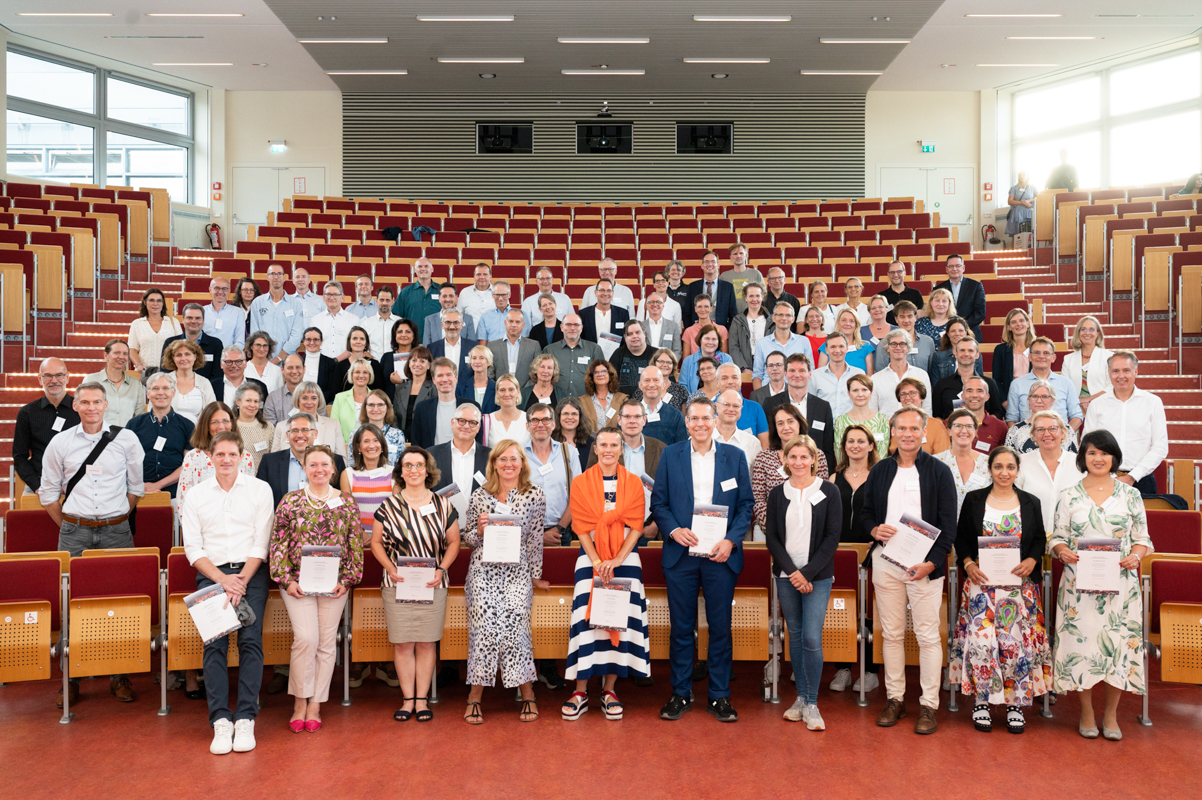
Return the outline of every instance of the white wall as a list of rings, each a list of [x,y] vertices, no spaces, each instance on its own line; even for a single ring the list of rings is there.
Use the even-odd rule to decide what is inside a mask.
[[[878,167],[885,164],[923,166],[970,163],[979,165],[981,152],[980,126],[981,120],[979,92],[869,92],[867,96],[865,131],[865,196],[877,196]],[[925,139],[937,141],[935,154],[922,154],[918,142]]]

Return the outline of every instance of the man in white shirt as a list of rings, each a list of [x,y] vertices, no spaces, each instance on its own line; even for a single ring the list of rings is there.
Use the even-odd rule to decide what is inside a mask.
[[[306,268],[298,266],[293,269],[292,279],[296,292],[290,296],[296,299],[301,304],[303,311],[304,327],[308,327],[312,318],[323,311],[325,307],[321,296],[314,292],[311,287],[310,274]]]
[[[452,311],[458,312],[456,295],[454,287],[448,282],[439,291],[439,303],[441,307],[438,314],[432,314],[426,317],[423,341],[427,343],[427,348],[432,343],[443,337],[444,326],[443,322],[448,313]],[[475,321],[460,312],[460,336],[474,342],[477,338]]]
[[[932,387],[928,373],[924,370],[914,366],[906,360],[911,348],[910,335],[903,329],[899,328],[889,332],[884,338],[883,343],[886,347],[891,360],[884,369],[876,371],[872,377],[874,388],[869,404],[871,408],[883,414],[890,416],[901,407],[895,393],[897,385],[903,378],[912,377],[922,382],[926,388],[926,397],[922,402],[922,409],[929,417],[932,409]]]
[[[787,356],[799,353],[806,355],[812,363],[816,360],[811,345],[806,336],[792,332],[794,317],[792,307],[788,302],[778,301],[772,311],[774,330],[772,335],[762,337],[756,342],[753,353],[753,389],[760,388],[766,378],[765,361],[768,354],[775,351],[783,352]]]
[[[753,463],[756,456],[762,451],[763,447],[758,438],[749,431],[738,429],[738,423],[743,411],[744,401],[740,393],[731,388],[720,393],[715,404],[718,412],[717,423],[714,433],[714,441],[734,445],[743,450],[749,465]]]
[[[228,278],[217,276],[210,281],[211,303],[203,306],[204,320],[203,330],[207,334],[221,340],[223,346],[236,345],[243,346],[245,339],[245,311],[227,303],[230,290],[230,282]]]
[[[395,298],[394,289],[389,285],[385,284],[380,286],[376,291],[376,315],[361,318],[357,324],[368,333],[369,347],[371,354],[377,361],[381,359],[384,352],[391,351],[392,342],[390,340],[394,324],[402,318],[391,313],[391,308]]]
[[[474,283],[466,287],[459,293],[458,306],[461,312],[475,320],[479,321],[483,315],[494,307],[494,303],[491,288],[491,269],[486,263],[477,263],[474,270]]]
[[[377,304],[372,298],[373,280],[371,274],[362,274],[357,277],[355,282],[356,300],[345,309],[350,314],[361,319],[377,316],[379,312]]]
[[[1154,471],[1168,455],[1167,419],[1163,404],[1159,397],[1137,387],[1138,358],[1130,351],[1116,351],[1109,358],[1107,364],[1112,387],[1090,403],[1083,427],[1085,433],[1097,430],[1107,430],[1115,437],[1122,451],[1123,459],[1117,479],[1136,488],[1144,495],[1159,493]]]
[[[457,365],[464,364],[463,340],[461,333],[463,327],[462,314],[457,310],[452,309],[446,312],[442,319],[442,350],[441,355],[447,358]]]
[[[342,307],[343,291],[340,281],[332,280],[326,283],[323,289],[324,311],[311,319],[310,326],[319,328],[323,334],[322,354],[339,361],[344,360],[350,356],[346,346],[350,329],[358,324],[359,318]]]
[[[830,403],[833,415],[837,417],[851,410],[852,404],[847,391],[847,380],[855,374],[864,374],[864,370],[846,363],[845,359],[848,346],[846,336],[841,333],[831,333],[827,338],[825,343],[828,359],[827,365],[814,370],[811,376],[811,388],[815,394]]]
[[[543,297],[551,297],[556,305],[556,318],[562,320],[566,315],[574,312],[574,307],[570,298],[562,292],[553,291],[553,272],[547,267],[540,267],[536,273],[536,282],[539,289],[538,293],[531,295],[524,300],[521,306],[521,310],[525,319],[525,324],[522,332],[522,336],[529,336],[532,327],[542,321],[542,314],[539,308],[539,300]]]
[[[630,317],[634,317],[636,309],[632,292],[629,287],[617,282],[617,266],[615,260],[608,258],[603,258],[598,265],[599,279],[607,279],[613,283],[613,289],[612,304],[625,309]],[[581,308],[597,304],[596,285],[586,288],[581,304]]]
[[[871,321],[867,304],[863,303],[861,299],[863,292],[863,283],[857,278],[849,278],[845,283],[846,302],[835,309],[836,319],[841,311],[845,309],[852,310],[856,315],[861,326],[865,326]]]
[[[215,734],[209,751],[216,755],[254,750],[254,726],[263,672],[262,628],[269,584],[266,562],[274,511],[272,491],[266,482],[240,472],[241,452],[238,437],[233,431],[215,434],[211,444],[215,475],[192,488],[181,521],[185,554],[198,572],[198,590],[220,583],[229,601],[236,605],[248,601],[256,622],[238,629],[239,677],[237,708],[230,714],[226,636],[204,647],[204,673],[210,723]]]
[[[683,330],[683,313],[679,302],[668,295],[669,281],[666,272],[659,270],[654,273],[652,278],[654,291],[664,299],[662,313],[663,318],[673,321]],[[639,302],[637,318],[642,321],[648,319],[647,304],[647,297]]]
[[[766,288],[763,275],[756,269],[748,266],[748,249],[741,241],[731,245],[728,250],[732,267],[719,275],[719,279],[727,281],[734,285],[736,301],[739,312],[747,310],[747,304],[743,296],[744,287],[748,284],[756,284]]]

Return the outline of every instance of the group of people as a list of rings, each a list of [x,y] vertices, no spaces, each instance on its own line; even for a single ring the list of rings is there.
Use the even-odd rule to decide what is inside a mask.
[[[702,278],[685,286],[680,262],[670,264],[637,308],[608,260],[578,313],[540,269],[536,302],[510,309],[511,288],[478,265],[475,283],[459,293],[431,284],[429,262],[415,264],[416,281],[398,293],[360,277],[353,306],[344,309],[341,284],[329,280],[318,299],[299,268],[288,296],[279,264],[246,314],[225,300],[230,282],[215,277],[211,305],[186,307],[178,335],[161,291],[148,291],[128,342],[108,342],[104,368],[68,395],[66,365],[55,357],[40,362],[44,396],[21,409],[13,442],[17,473],[60,525],[61,550],[132,546],[135,505],[146,492],[168,491],[178,504],[185,550],[202,586],[219,583],[233,602],[249,602],[257,621],[239,630],[239,702],[231,713],[224,639],[205,648],[203,675],[182,676],[189,697],[208,697],[214,753],[251,750],[262,662],[261,623],[270,578],[279,584],[295,633],[291,662],[271,679],[294,696],[291,730],[317,731],[331,682],[337,627],[368,550],[384,569],[385,618],[395,658],[375,673],[403,693],[397,721],[432,719],[428,697],[444,623],[449,570],[463,545],[472,548],[466,582],[469,632],[467,723],[483,723],[483,689],[497,680],[521,692],[521,721],[539,718],[533,684],[563,685],[553,662],[535,664],[529,620],[545,547],[579,544],[566,679],[576,684],[560,715],[575,720],[589,709],[589,679],[601,678],[600,707],[608,720],[622,718],[617,678],[650,682],[650,654],[639,546],[659,538],[671,620],[671,695],[660,716],[675,720],[692,708],[694,676],[708,675],[706,710],[725,723],[738,719],[730,700],[731,604],[747,541],[765,541],[789,632],[798,699],[784,717],[823,729],[818,707],[822,630],[838,544],[871,542],[887,701],[877,724],[891,726],[905,716],[903,634],[908,606],[920,647],[922,696],[916,732],[934,732],[940,680],[939,606],[952,547],[966,580],[948,676],[975,699],[974,725],[990,730],[989,705],[1005,705],[1007,729],[1022,732],[1022,709],[1043,692],[1083,691],[1108,683],[1103,735],[1116,737],[1118,690],[1144,691],[1139,626],[1138,560],[1151,549],[1141,502],[1167,449],[1163,405],[1136,385],[1138,360],[1131,352],[1108,352],[1097,319],[1082,317],[1061,374],[1051,372],[1054,350],[1022,310],[1011,311],[988,378],[977,349],[985,295],[956,256],[920,318],[921,297],[904,283],[904,264],[890,265],[890,289],[864,303],[850,285],[846,305],[831,309],[818,283],[802,308],[773,268],[765,282],[736,245],[732,269],[719,276],[717,254],[705,255]],[[1117,596],[1088,595],[1073,588],[1078,540],[1094,536],[1121,539],[1124,588]],[[301,591],[302,549],[314,545],[339,548],[338,588],[320,596]],[[977,548],[989,536],[1019,537],[1022,559],[1013,584],[982,573]],[[919,563],[897,564],[884,551],[905,517],[926,523],[933,545]],[[1064,561],[1054,648],[1049,647],[1039,580],[1044,551]],[[701,592],[711,636],[707,661],[696,664],[693,636]],[[432,600],[396,599],[417,560]],[[1097,736],[1094,713],[1084,701],[1080,731]],[[132,701],[129,678],[113,676],[113,694]],[[831,689],[847,689],[852,670],[840,664]],[[854,685],[871,691],[880,681],[871,667]],[[1106,661],[1093,657],[1103,638],[1112,644]],[[351,685],[362,682],[371,665],[356,665]],[[753,373],[751,397],[742,394],[744,370]]]

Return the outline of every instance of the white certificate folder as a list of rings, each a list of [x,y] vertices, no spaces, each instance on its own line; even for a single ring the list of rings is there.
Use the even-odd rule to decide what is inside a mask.
[[[396,570],[403,581],[395,584],[395,601],[399,603],[420,604],[433,604],[434,588],[426,585],[436,577],[436,561],[432,558],[403,557],[397,559]]]
[[[1121,568],[1118,564],[1122,557],[1120,539],[1110,538],[1079,538],[1077,544],[1078,562],[1076,566],[1076,588],[1078,592],[1107,595],[1117,595],[1120,589],[1121,579]]]
[[[522,540],[521,517],[516,515],[498,514],[490,514],[484,530],[484,539],[482,551],[482,558],[485,563],[519,564]]]
[[[880,554],[883,559],[907,571],[925,560],[940,534],[939,529],[922,520],[904,513],[896,527],[897,531],[886,543]]]
[[[301,566],[298,585],[299,591],[308,596],[332,596],[337,589],[341,554],[341,548],[337,546],[325,546],[303,545],[302,550]]]
[[[709,557],[717,543],[726,537],[729,511],[727,506],[703,504],[695,504],[691,525],[691,529],[699,543],[689,548],[689,555],[703,557]]]
[[[978,537],[978,567],[988,580],[984,588],[1013,588],[1021,585],[1022,579],[1012,572],[1020,565],[1020,536],[992,536],[990,537]]]
[[[632,581],[628,579],[612,579],[606,583],[601,577],[594,577],[590,617],[590,628],[621,632],[627,630],[630,611]]]
[[[206,645],[242,627],[233,605],[220,584],[213,584],[185,596],[184,601],[202,640]]]

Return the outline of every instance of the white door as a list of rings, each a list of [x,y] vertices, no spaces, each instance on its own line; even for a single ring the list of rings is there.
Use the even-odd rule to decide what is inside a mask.
[[[971,167],[947,166],[931,166],[927,167],[881,167],[879,178],[880,193],[881,197],[912,196],[917,200],[922,200],[927,213],[940,213],[940,227],[958,227],[959,241],[973,241],[972,233],[975,190],[975,169]]]
[[[321,198],[325,193],[325,167],[284,167],[234,166],[231,173],[231,200],[234,241],[246,239],[248,225],[266,225],[268,211],[280,212],[282,200],[289,198],[294,194],[314,195]],[[304,191],[293,191],[303,187]]]

